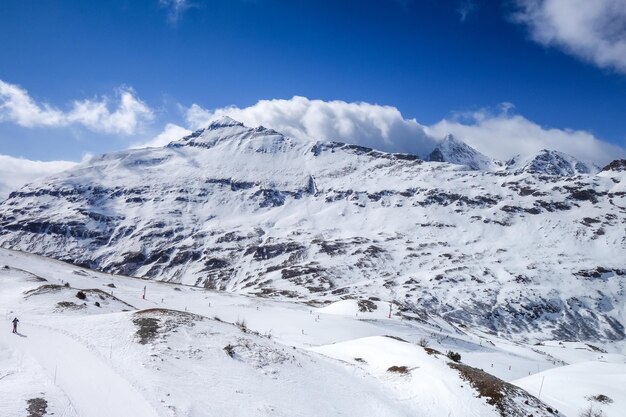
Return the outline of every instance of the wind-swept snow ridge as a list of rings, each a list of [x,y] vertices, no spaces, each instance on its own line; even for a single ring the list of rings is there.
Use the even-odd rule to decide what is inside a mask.
[[[102,155],[61,174],[21,188],[0,205],[0,245],[45,255],[101,270],[265,297],[286,298],[319,303],[347,298],[376,298],[393,304],[393,311],[413,320],[439,315],[447,320],[520,339],[619,340],[624,338],[626,219],[625,178],[616,171],[571,176],[547,175],[553,168],[488,171],[469,171],[453,164],[423,162],[413,155],[386,153],[355,145],[294,139],[264,127],[250,128],[230,119],[221,119],[165,147],[133,150]],[[563,167],[551,156],[543,167]]]

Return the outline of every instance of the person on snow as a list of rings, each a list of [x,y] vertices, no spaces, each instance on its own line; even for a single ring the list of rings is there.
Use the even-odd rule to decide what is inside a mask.
[[[17,328],[19,320],[15,317],[12,322],[13,324],[13,333],[17,333]]]

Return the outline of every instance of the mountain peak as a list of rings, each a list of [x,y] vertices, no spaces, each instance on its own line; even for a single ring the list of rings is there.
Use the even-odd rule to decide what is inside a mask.
[[[464,165],[473,170],[491,170],[494,164],[492,159],[481,153],[453,135],[449,133],[431,153],[428,158],[429,161],[440,162],[446,162],[454,164]]]
[[[519,155],[513,158],[506,163],[506,169],[516,174],[525,173],[532,173],[559,176],[574,176],[580,174],[589,174],[597,172],[598,168],[594,165],[590,163],[583,162],[570,155],[554,150],[543,149],[538,152],[525,158],[521,158]]]
[[[244,127],[244,124],[228,116],[222,116],[216,119],[215,119],[209,124],[208,129],[211,129],[227,127],[233,127],[235,126]]]

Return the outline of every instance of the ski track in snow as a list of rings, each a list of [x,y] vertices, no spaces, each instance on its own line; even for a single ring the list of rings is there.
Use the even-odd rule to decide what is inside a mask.
[[[97,354],[73,338],[66,336],[63,332],[50,328],[29,323],[20,326],[19,330],[23,337],[3,337],[0,341],[7,348],[17,350],[33,358],[45,369],[57,386],[65,392],[78,416],[83,417],[111,417],[115,416],[150,417],[158,417],[159,415],[142,395],[132,384],[119,374]],[[10,328],[10,323],[3,319],[5,328]]]

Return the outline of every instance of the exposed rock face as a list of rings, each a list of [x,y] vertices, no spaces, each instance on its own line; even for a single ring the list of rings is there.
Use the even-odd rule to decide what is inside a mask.
[[[308,142],[289,138],[270,129],[246,127],[228,118],[164,147],[126,151],[101,156],[64,173],[22,188],[0,205],[0,244],[5,247],[24,250],[107,271],[245,293],[310,300],[334,300],[343,297],[393,299],[405,317],[418,319],[428,313],[495,332],[537,337],[622,339],[625,303],[626,195],[623,181],[603,174],[552,175],[529,169],[496,172],[460,170],[457,165],[423,162],[413,155],[384,153],[364,147],[333,142]]]
[[[602,171],[611,171],[622,172],[626,172],[626,161],[625,159],[621,159],[619,160],[615,160],[613,161],[602,169]]]

